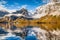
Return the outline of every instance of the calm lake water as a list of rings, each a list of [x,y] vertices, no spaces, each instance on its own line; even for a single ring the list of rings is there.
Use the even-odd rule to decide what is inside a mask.
[[[60,33],[59,35],[60,31],[59,30],[55,31],[56,30],[50,31],[49,31],[45,29],[42,29],[39,25],[38,27],[39,23],[36,27],[35,25],[33,26],[34,25],[29,26],[25,26],[21,25],[24,27],[19,28],[21,27],[16,28],[18,27],[12,24],[6,24],[8,23],[4,24],[6,23],[0,23],[0,40],[59,40],[60,36],[59,37]]]

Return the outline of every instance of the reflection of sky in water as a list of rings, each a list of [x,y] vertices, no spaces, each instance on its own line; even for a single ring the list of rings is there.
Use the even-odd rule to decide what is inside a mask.
[[[24,39],[20,36],[16,36],[15,34],[9,32],[9,33],[3,29],[1,27],[0,30],[0,40],[22,40]],[[27,33],[29,34],[25,37],[25,40],[37,40],[37,37],[34,35],[33,35],[32,31],[31,33]],[[30,32],[30,28],[26,28],[26,30],[24,28],[23,31],[25,30],[26,31],[29,30]],[[14,29],[14,28],[13,27],[13,29]],[[2,35],[3,34],[5,35]],[[17,33],[17,35],[18,35],[18,34]]]
[[[14,25],[11,26],[10,24],[10,29],[1,28],[2,27],[6,27],[6,24],[0,24],[0,36],[0,40],[46,40],[47,37],[48,39],[49,33],[47,31],[37,26],[36,27],[34,26],[27,26],[25,27],[24,25],[24,28],[18,28]],[[7,28],[9,26],[8,24]],[[47,35],[46,36],[46,34],[47,34]]]
[[[8,30],[2,29],[0,26],[0,40],[48,40],[48,39],[50,35],[50,33],[49,33],[45,30],[41,29],[40,27],[36,27],[28,26],[29,27],[21,28],[17,28],[16,30],[6,29]],[[59,33],[58,32],[60,32],[60,31],[57,32],[56,31],[52,32],[50,31],[53,37],[55,34],[59,35]]]
[[[18,37],[8,37],[4,40],[22,40]]]
[[[0,40],[38,40],[37,35],[36,34],[42,32],[42,31],[44,32],[42,29],[36,27],[36,28],[31,28],[30,26],[29,28],[24,28],[23,30],[20,31],[23,31],[23,33],[26,32],[27,35],[26,36],[24,36],[24,38],[22,38],[23,37],[17,34],[13,34],[13,32],[10,32],[6,34],[4,33],[5,35],[2,35],[0,34],[1,36],[0,36]],[[2,29],[2,30],[0,30],[1,31],[3,32],[4,30]],[[38,30],[41,30],[40,32]],[[20,32],[17,32],[17,33],[20,33]],[[6,31],[6,32],[8,32]],[[43,34],[42,35],[43,36]],[[0,29],[1,29],[1,28]],[[36,29],[36,30],[35,30]],[[2,30],[3,30],[3,31]],[[1,32],[0,32],[1,33]],[[17,36],[18,35],[18,36]]]
[[[23,39],[18,36],[16,36],[10,33],[6,34],[8,35],[0,36],[0,40],[21,40]]]

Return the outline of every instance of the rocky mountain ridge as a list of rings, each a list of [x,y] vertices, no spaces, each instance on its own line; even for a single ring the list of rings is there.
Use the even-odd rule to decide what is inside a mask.
[[[51,15],[56,16],[54,15],[59,16],[60,14],[60,2],[56,0],[54,0],[44,5],[40,6],[36,8],[36,13],[35,11],[36,14],[32,17],[35,18],[37,18],[35,17],[40,18],[47,15]],[[38,16],[39,15],[41,16]]]

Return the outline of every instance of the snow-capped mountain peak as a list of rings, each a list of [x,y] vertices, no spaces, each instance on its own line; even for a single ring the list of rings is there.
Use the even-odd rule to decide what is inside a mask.
[[[44,5],[40,6],[36,8],[36,12],[35,13],[37,14],[34,14],[33,18],[37,18],[35,17],[40,18],[47,15],[54,15],[52,16],[56,15],[56,16],[60,15],[60,4],[59,0],[52,0],[52,1]],[[40,16],[37,16],[38,15]]]

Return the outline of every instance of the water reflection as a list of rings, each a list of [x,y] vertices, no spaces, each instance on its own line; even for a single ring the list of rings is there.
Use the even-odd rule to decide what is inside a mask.
[[[0,29],[2,29],[2,30],[0,30],[0,32],[1,34],[0,34],[1,36],[0,37],[2,37],[0,38],[1,40],[5,39],[4,40],[55,40],[55,38],[59,39],[60,38],[59,35],[60,35],[60,31],[59,30],[53,30],[51,31],[51,29],[54,29],[52,26],[49,26],[49,30],[48,27],[47,27],[48,25],[53,25],[49,23],[45,23],[46,22],[30,23],[29,25],[28,23],[22,23],[21,25],[20,23],[14,24],[14,23],[0,23],[0,26],[1,28]],[[56,24],[55,22],[54,24]],[[3,30],[5,30],[4,32]],[[6,34],[4,34],[5,32]],[[45,24],[48,24],[48,25]],[[46,27],[45,27],[46,26]],[[55,33],[56,33],[56,34]],[[2,39],[1,39],[2,38]]]
[[[9,29],[13,29],[11,30],[18,28],[26,28],[27,26],[30,27],[30,26],[35,27],[39,27],[43,29],[48,31],[51,30],[56,30],[58,28],[59,30],[58,23],[56,22],[29,22],[31,23],[27,22],[10,22],[8,23],[0,23],[0,25],[2,28]]]

